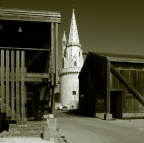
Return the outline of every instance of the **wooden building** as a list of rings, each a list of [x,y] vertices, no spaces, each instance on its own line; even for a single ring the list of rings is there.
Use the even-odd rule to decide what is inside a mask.
[[[0,105],[1,114],[0,117],[5,116],[11,120],[17,122],[17,124],[25,124],[28,118],[34,116],[35,120],[40,120],[45,112],[53,113],[53,109],[54,89],[57,84],[58,86],[58,25],[61,21],[61,16],[59,12],[41,11],[10,9],[1,8],[0,11]]]
[[[140,117],[144,117],[144,61],[144,56],[139,56],[125,55],[105,53],[92,53],[90,52],[87,56],[79,76],[79,80],[80,84],[79,89],[80,94],[79,105],[79,110],[80,110],[93,116],[101,118],[104,118],[106,114],[111,114],[115,118],[119,118]]]

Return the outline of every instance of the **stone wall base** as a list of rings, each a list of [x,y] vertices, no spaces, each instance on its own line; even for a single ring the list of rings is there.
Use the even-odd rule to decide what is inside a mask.
[[[100,119],[104,119],[104,114],[106,113],[95,113],[95,117]]]
[[[104,114],[104,120],[111,120],[112,118],[112,114]]]
[[[112,114],[100,113],[96,113],[95,116],[97,118],[105,120],[111,120],[112,118]]]
[[[122,113],[122,118],[144,118],[144,113]]]

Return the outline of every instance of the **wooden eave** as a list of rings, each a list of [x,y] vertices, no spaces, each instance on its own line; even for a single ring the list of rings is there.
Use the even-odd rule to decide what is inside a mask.
[[[94,53],[95,54],[106,58],[108,60],[106,61],[115,62],[121,62],[136,63],[144,63],[144,56],[142,55],[133,55],[119,54],[105,53],[96,53],[98,52]]]
[[[44,11],[27,10],[14,9],[0,8],[0,20],[9,20],[24,21],[28,21],[43,22],[49,22],[60,23],[61,21],[61,17],[60,12]]]

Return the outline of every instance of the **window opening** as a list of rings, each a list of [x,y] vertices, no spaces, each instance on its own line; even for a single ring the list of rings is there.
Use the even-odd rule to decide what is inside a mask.
[[[73,91],[73,95],[76,95],[76,91]]]

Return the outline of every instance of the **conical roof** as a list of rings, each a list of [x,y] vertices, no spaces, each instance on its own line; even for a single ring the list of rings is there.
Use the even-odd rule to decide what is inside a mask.
[[[79,44],[80,43],[79,38],[77,27],[75,15],[74,9],[73,9],[71,23],[70,28],[69,37],[68,44],[72,43],[76,43]]]
[[[64,32],[62,41],[66,41],[66,39],[65,30]]]

